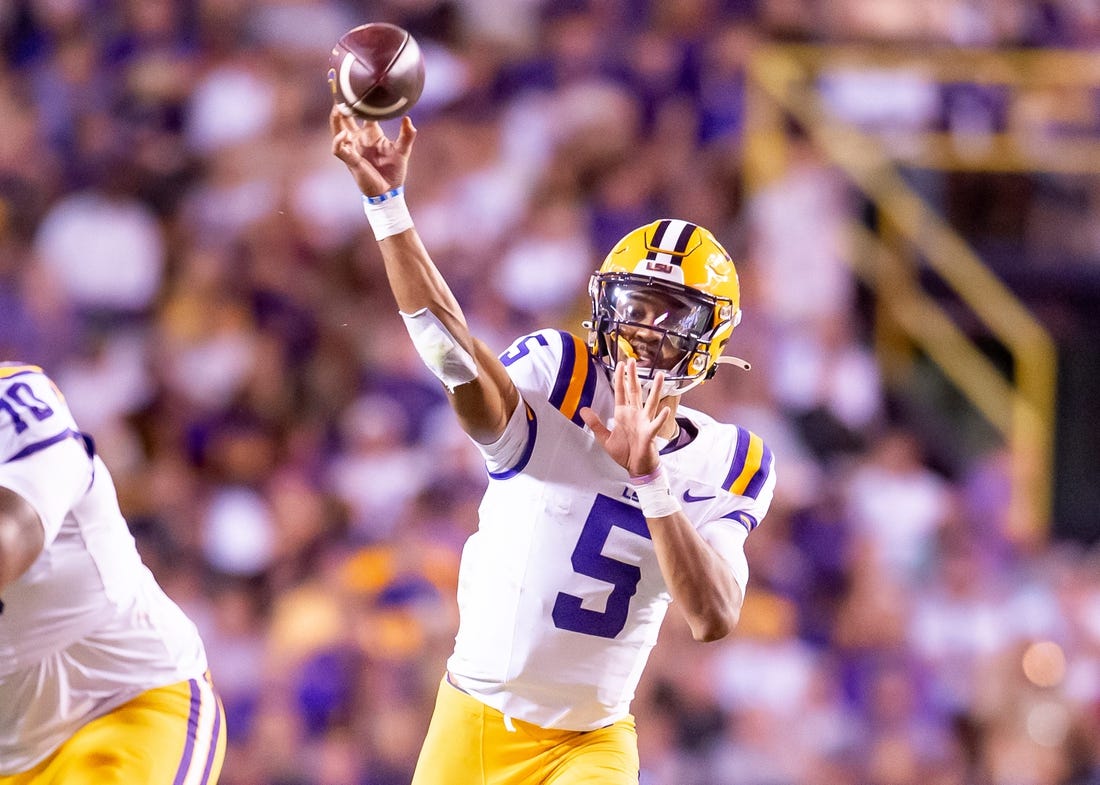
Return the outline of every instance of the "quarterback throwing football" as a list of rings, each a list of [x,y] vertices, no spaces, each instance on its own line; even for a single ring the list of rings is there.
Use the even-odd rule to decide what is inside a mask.
[[[775,481],[772,454],[758,436],[681,405],[679,395],[710,378],[720,362],[744,363],[720,354],[740,318],[738,281],[733,262],[709,231],[684,220],[660,220],[632,231],[613,248],[591,280],[592,318],[588,340],[548,328],[519,338],[498,357],[470,333],[461,309],[418,237],[403,198],[403,184],[416,132],[408,116],[392,141],[375,122],[361,123],[332,110],[333,151],[355,177],[402,318],[423,361],[447,388],[459,422],[483,454],[491,480],[480,508],[480,525],[464,546],[459,581],[460,627],[414,776],[414,785],[637,784],[639,775],[637,741],[630,703],[668,606],[675,600],[698,641],[713,641],[728,635],[738,620],[749,573],[742,544],[769,508]]]

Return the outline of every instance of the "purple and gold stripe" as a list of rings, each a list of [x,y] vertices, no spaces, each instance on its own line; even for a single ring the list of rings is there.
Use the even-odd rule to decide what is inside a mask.
[[[33,443],[26,446],[17,453],[6,460],[5,463],[9,463],[24,458],[65,440],[70,438],[74,438],[83,441],[83,435],[79,432],[69,429],[66,430],[47,438]]]
[[[737,431],[737,442],[733,459],[728,473],[722,485],[724,489],[733,494],[756,498],[759,494],[771,471],[773,462],[772,453],[760,437],[738,426]]]
[[[562,357],[554,387],[548,401],[567,418],[581,427],[585,426],[579,414],[581,409],[592,404],[595,390],[596,378],[593,362],[586,345],[581,339],[566,332],[559,331],[563,344]]]
[[[35,365],[21,364],[12,364],[10,365],[0,365],[0,379],[5,379],[24,374],[43,374],[43,369]]]
[[[747,531],[751,532],[758,526],[759,522],[754,516],[744,511],[735,511],[720,517],[734,521],[745,527]]]
[[[492,479],[505,480],[517,475],[526,467],[532,455],[537,435],[537,419],[533,410],[525,401],[524,403],[527,426],[527,440],[525,448],[517,463],[511,468],[495,472],[490,471],[489,475]]]
[[[18,363],[0,363],[0,380],[8,379],[24,375],[45,375],[44,371],[41,367],[34,365]],[[61,401],[65,401],[65,397],[55,383],[47,377],[47,379],[53,391]]]
[[[173,781],[173,785],[183,785],[193,761],[195,744],[199,733],[200,710],[202,705],[200,688],[196,679],[191,679],[189,683],[190,691],[190,706],[185,744],[176,776]]]
[[[190,707],[187,726],[187,735],[173,785],[207,785],[216,780],[221,768],[224,753],[223,708],[211,685],[209,673],[202,679],[189,679],[190,695]]]

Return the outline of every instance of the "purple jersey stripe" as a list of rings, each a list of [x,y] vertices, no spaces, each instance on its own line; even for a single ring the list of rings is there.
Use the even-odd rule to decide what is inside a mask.
[[[222,709],[220,702],[215,694],[214,699],[214,722],[204,769],[201,781],[201,785],[208,785],[216,754],[221,731]]]
[[[747,485],[743,494],[745,496],[755,499],[759,494],[772,469],[773,457],[769,448],[764,445],[760,466]]]
[[[756,518],[748,513],[743,511],[736,511],[721,517],[724,519],[729,519],[741,524],[750,532],[758,526],[758,522]]]
[[[526,466],[533,452],[537,434],[537,420],[534,411],[525,403],[528,430],[526,446],[522,455],[514,467],[499,472],[489,472],[490,478],[498,480],[506,480],[520,473]]]
[[[5,463],[9,463],[26,457],[60,442],[70,438],[76,438],[82,440],[82,436],[79,432],[68,429],[53,436],[26,446],[16,454],[6,460]]]
[[[565,332],[559,331],[563,346],[563,351],[554,388],[549,398],[551,405],[560,410],[566,398],[572,378],[576,357],[575,343],[572,335]]]
[[[198,683],[192,678],[189,682],[190,690],[190,708],[188,720],[187,735],[184,749],[173,785],[182,785],[185,779],[191,764],[191,760],[194,752],[195,740],[198,732],[199,716],[201,704],[201,696]]]
[[[721,486],[728,491],[744,469],[746,461],[750,439],[750,434],[744,429],[738,426],[737,429],[737,442],[733,459],[730,470]]]

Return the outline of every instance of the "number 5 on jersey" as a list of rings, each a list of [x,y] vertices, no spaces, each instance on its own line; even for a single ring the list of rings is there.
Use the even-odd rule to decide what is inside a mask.
[[[597,495],[595,502],[585,522],[571,559],[575,572],[612,584],[614,588],[608,597],[605,610],[601,612],[582,608],[582,598],[559,591],[552,614],[555,627],[584,634],[614,639],[626,625],[631,597],[636,593],[641,574],[640,567],[605,556],[602,551],[613,527],[617,526],[647,539],[651,539],[645,518],[640,509],[603,495]]]

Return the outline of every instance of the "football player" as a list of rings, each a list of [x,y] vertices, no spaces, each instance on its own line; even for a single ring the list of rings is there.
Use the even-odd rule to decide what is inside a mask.
[[[194,625],[161,589],[141,560],[118,505],[112,478],[89,437],[79,430],[62,395],[39,367],[0,363],[0,785],[212,785],[219,777],[226,739],[222,709],[208,677],[205,650]]]
[[[613,248],[591,280],[592,317],[587,340],[549,328],[519,338],[498,357],[470,333],[461,309],[415,232],[402,189],[416,132],[407,116],[392,140],[373,122],[362,123],[332,111],[333,153],[347,166],[358,186],[402,318],[425,364],[444,384],[461,425],[484,455],[490,479],[477,530],[464,545],[459,582],[460,626],[417,766],[413,785],[638,783],[639,763],[631,699],[669,604],[675,600],[697,641],[720,640],[737,625],[749,573],[742,544],[767,511],[776,481],[772,455],[760,437],[680,404],[680,395],[710,378],[720,362],[744,363],[721,353],[741,315],[735,265],[710,232],[684,220],[660,220],[630,232]]]

